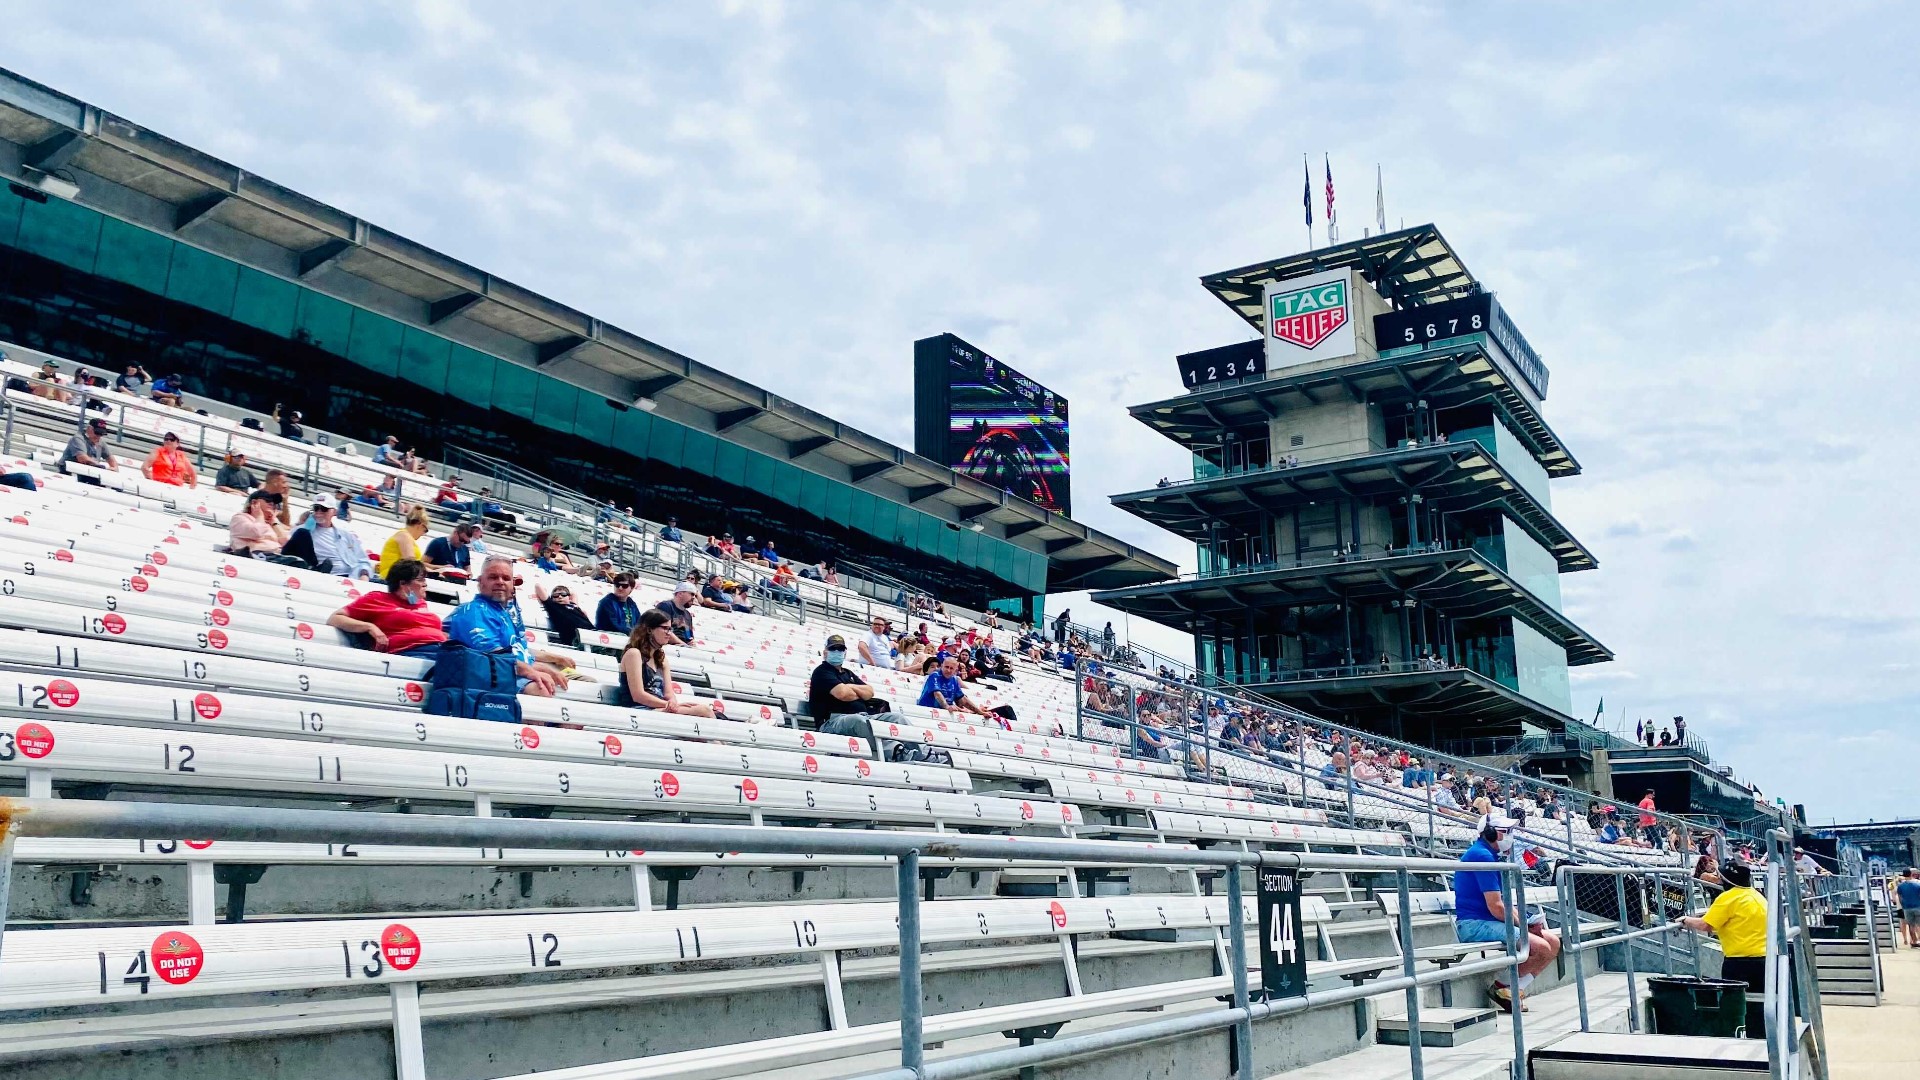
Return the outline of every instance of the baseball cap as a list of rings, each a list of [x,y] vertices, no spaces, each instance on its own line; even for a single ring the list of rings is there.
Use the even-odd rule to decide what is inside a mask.
[[[676,596],[683,593],[690,595],[694,595],[696,591],[692,584],[686,582],[682,582],[677,585],[675,592]]]
[[[315,500],[311,507],[315,511],[332,511],[338,509],[331,500],[320,499],[322,500]]]
[[[97,431],[104,432],[108,430],[109,426],[107,421],[98,417],[94,417],[89,420],[89,427]]]
[[[826,639],[825,648],[830,649],[839,649],[844,650],[846,647],[846,641],[840,634],[835,634]]]
[[[1507,831],[1517,827],[1518,823],[1513,818],[1498,814],[1483,815],[1477,826],[1482,832],[1489,827],[1502,831]]]

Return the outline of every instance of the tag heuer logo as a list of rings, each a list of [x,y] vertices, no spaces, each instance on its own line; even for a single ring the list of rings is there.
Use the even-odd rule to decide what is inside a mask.
[[[1347,323],[1349,318],[1347,289],[1345,281],[1334,281],[1311,287],[1273,295],[1271,299],[1271,334],[1275,339],[1311,350]]]

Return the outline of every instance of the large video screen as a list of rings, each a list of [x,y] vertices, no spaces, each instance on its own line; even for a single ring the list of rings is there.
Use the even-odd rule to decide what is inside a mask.
[[[954,470],[1063,514],[1070,514],[1069,419],[1067,400],[951,333],[915,342],[916,452],[939,461]]]

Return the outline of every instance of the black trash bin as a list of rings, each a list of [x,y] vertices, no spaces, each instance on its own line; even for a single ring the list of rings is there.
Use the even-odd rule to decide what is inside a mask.
[[[1655,976],[1648,978],[1655,1034],[1663,1034],[1733,1038],[1739,1036],[1746,1022],[1747,986],[1744,982],[1691,976]]]
[[[1856,913],[1836,913],[1828,913],[1825,919],[1826,925],[1837,931],[1837,937],[1844,939],[1852,939],[1858,935],[1858,927],[1860,915]]]

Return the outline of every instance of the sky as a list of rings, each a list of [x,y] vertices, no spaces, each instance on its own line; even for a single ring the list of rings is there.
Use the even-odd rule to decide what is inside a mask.
[[[1331,158],[1345,239],[1371,222],[1378,164],[1390,224],[1435,222],[1552,368],[1545,415],[1585,468],[1554,486],[1554,510],[1601,562],[1562,581],[1568,615],[1616,652],[1615,662],[1574,670],[1574,712],[1614,723],[1684,714],[1719,762],[1824,821],[1919,815],[1920,592],[1906,540],[1920,534],[1915,508],[1916,321],[1920,69],[1910,61],[1920,10],[1904,3],[1593,5],[1385,2],[1346,4],[897,3],[210,3],[7,5],[0,64],[901,445],[911,446],[911,341],[950,329],[1071,399],[1077,518],[1191,567],[1192,547],[1108,506],[1104,497],[1190,470],[1181,452],[1126,416],[1125,405],[1180,393],[1175,354],[1250,338],[1250,328],[1197,284],[1200,275],[1303,250],[1301,155]],[[1182,645],[1134,621],[1140,641],[1181,655]],[[1080,622],[1100,617],[1084,599],[1067,598]]]

